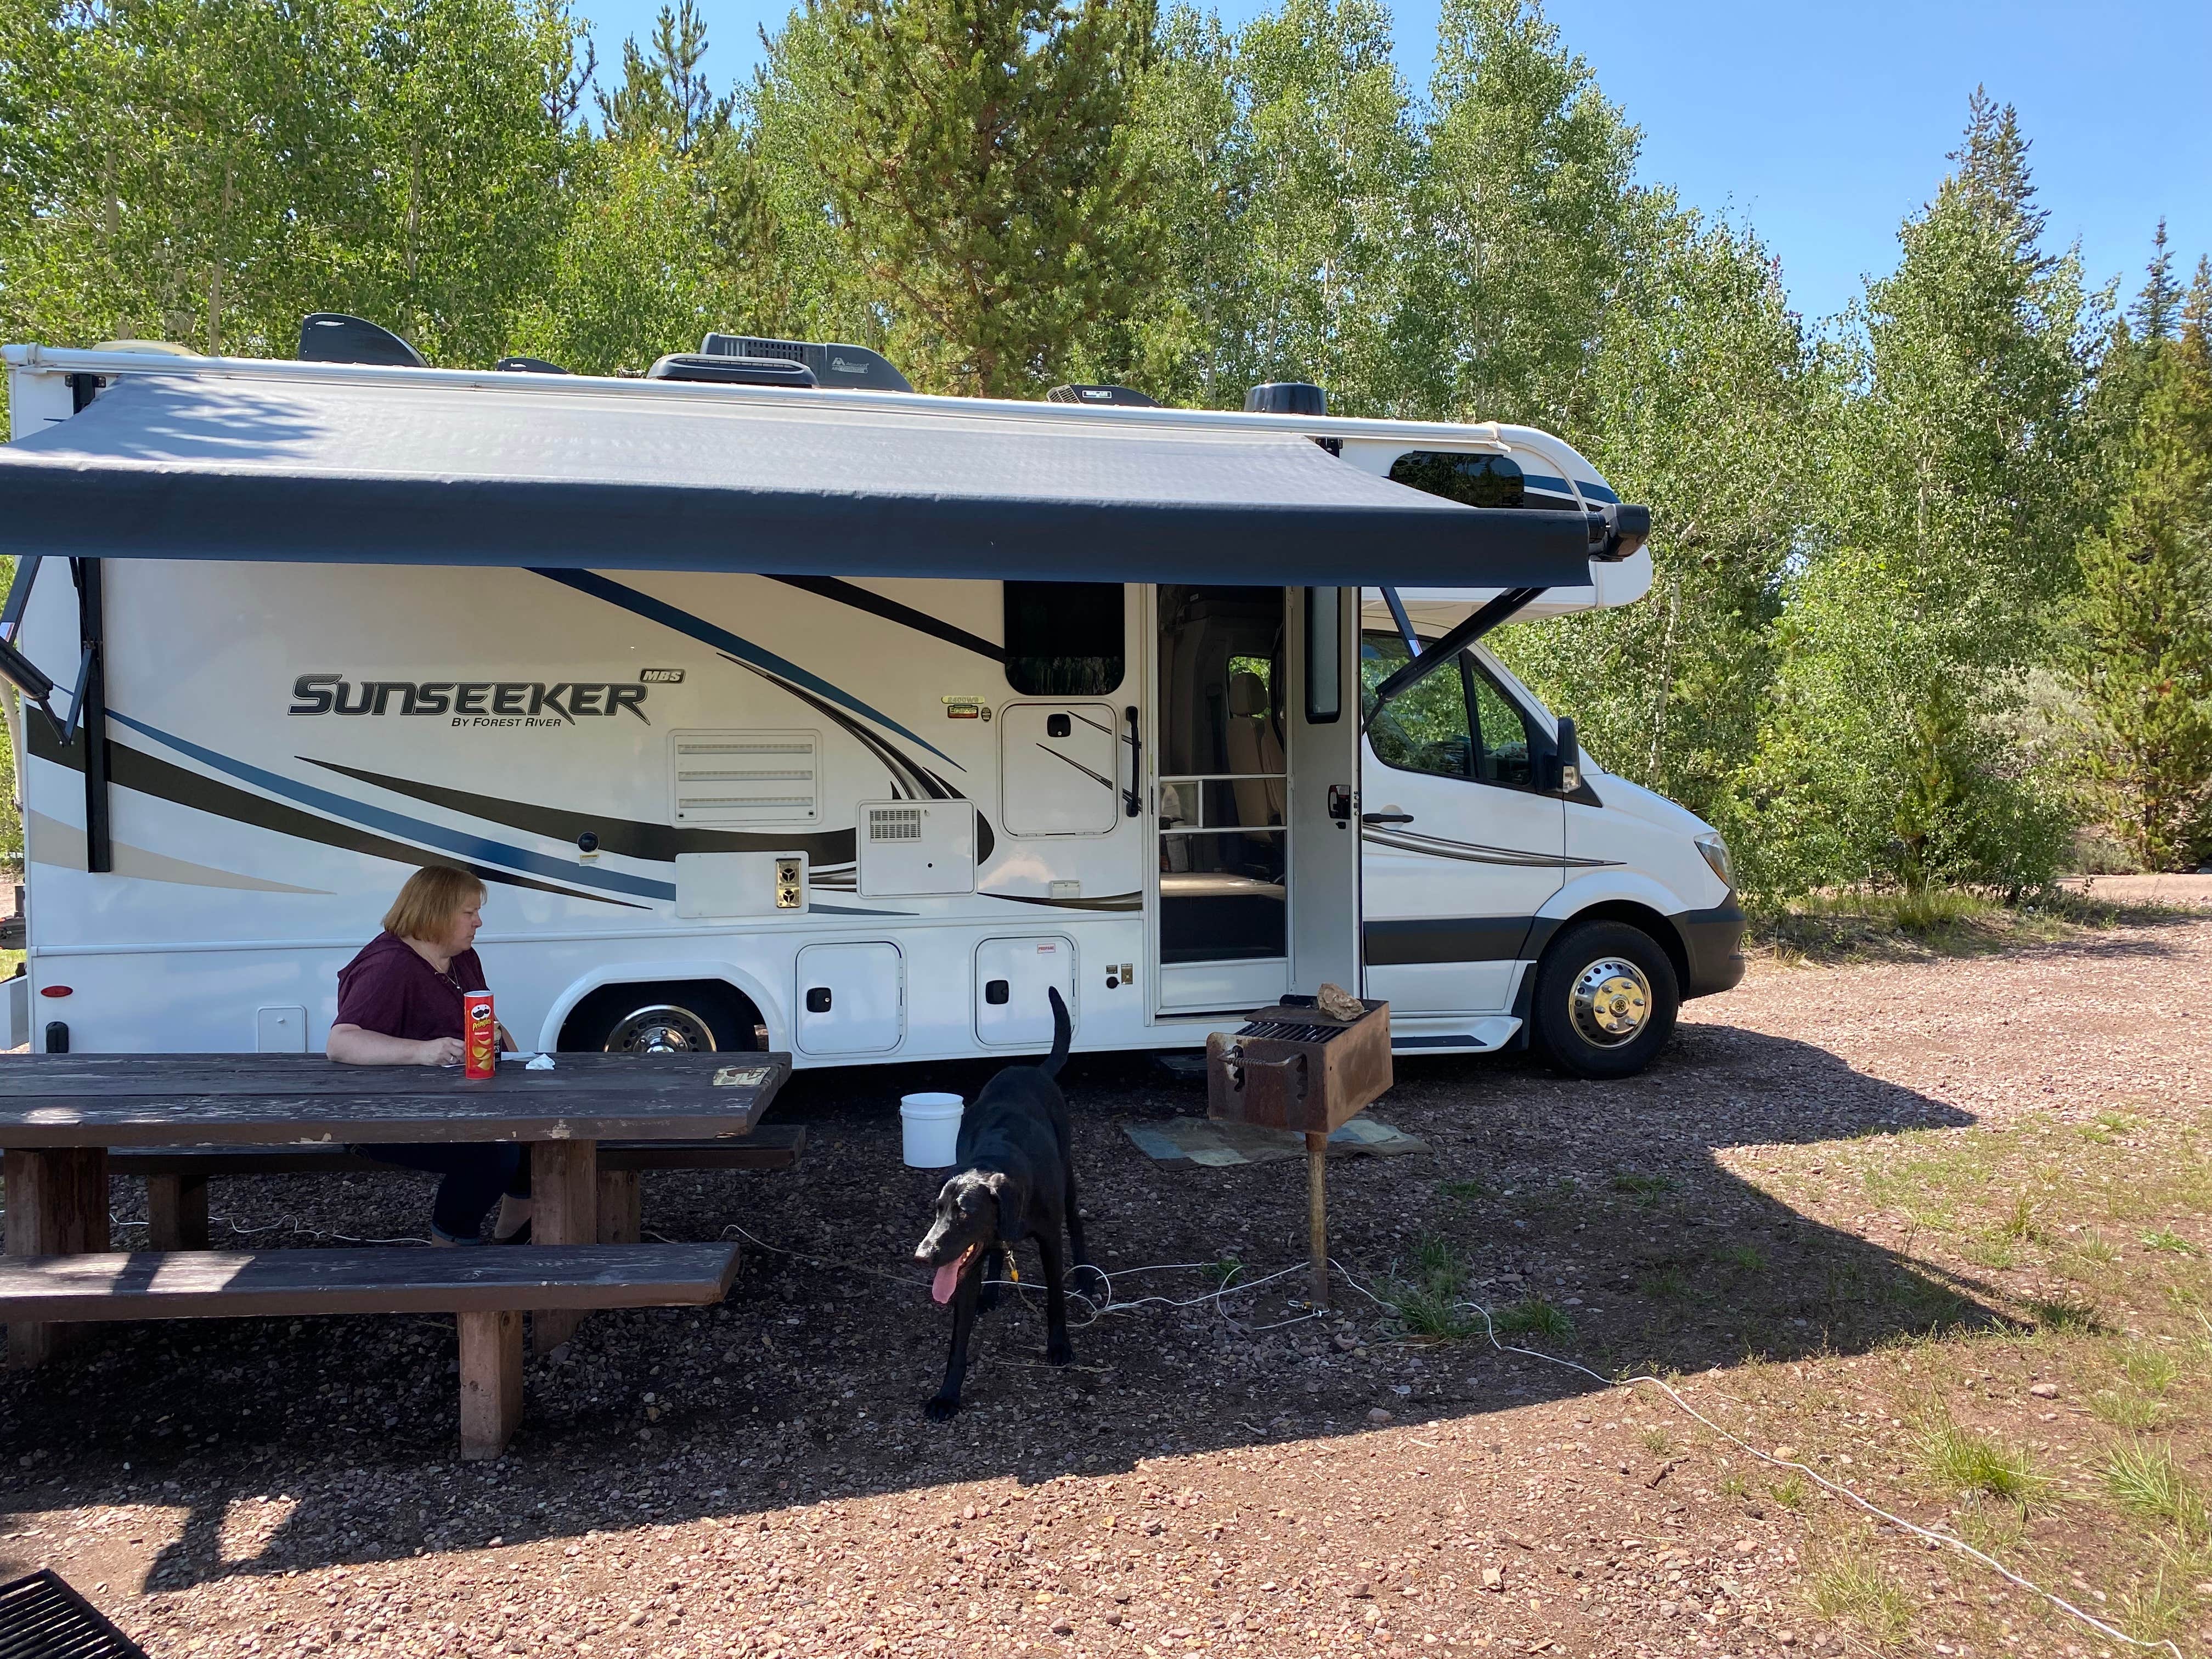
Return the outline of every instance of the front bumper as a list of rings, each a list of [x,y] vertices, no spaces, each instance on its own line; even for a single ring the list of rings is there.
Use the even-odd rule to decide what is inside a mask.
[[[1742,981],[1747,963],[1741,946],[1745,926],[1745,915],[1732,896],[1713,908],[1680,913],[1672,918],[1681,939],[1687,970],[1681,993],[1686,1000],[1729,990]]]

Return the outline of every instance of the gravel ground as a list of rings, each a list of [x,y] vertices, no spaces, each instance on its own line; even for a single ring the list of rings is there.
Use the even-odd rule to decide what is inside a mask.
[[[2145,920],[2001,956],[1849,968],[1759,967],[1739,991],[1691,1006],[1674,1043],[1645,1077],[1606,1086],[1564,1080],[1516,1058],[1407,1060],[1376,1115],[1426,1141],[1426,1154],[1332,1166],[1337,1309],[1318,1315],[1294,1302],[1304,1232],[1303,1165],[1165,1169],[1142,1158],[1118,1126],[1204,1109],[1201,1092],[1134,1057],[1079,1058],[1067,1074],[1092,1239],[1122,1305],[1075,1333],[1076,1366],[1045,1367],[1040,1315],[1020,1304],[987,1320],[962,1415],[940,1427],[919,1411],[942,1365],[945,1320],[908,1261],[935,1179],[899,1165],[895,1097],[913,1087],[975,1088],[981,1066],[890,1068],[799,1078],[775,1115],[811,1126],[799,1170],[647,1177],[646,1226],[671,1238],[714,1238],[734,1224],[758,1243],[723,1309],[592,1316],[565,1352],[532,1366],[523,1431],[495,1466],[457,1463],[451,1322],[406,1317],[103,1327],[48,1369],[0,1381],[0,1575],[53,1565],[156,1655],[393,1654],[649,1656],[1474,1653],[1741,1656],[1869,1650],[1849,1620],[1815,1613],[1808,1587],[1834,1541],[1815,1514],[1744,1481],[1745,1462],[1656,1397],[1468,1340],[1417,1341],[1372,1298],[1436,1273],[1539,1328],[1518,1341],[1595,1367],[1665,1366],[1701,1410],[1745,1425],[1794,1378],[1840,1399],[1931,1326],[2002,1331],[2036,1283],[1955,1272],[1911,1218],[1838,1179],[1850,1159],[2061,1123],[2094,1127],[2121,1101],[2142,1119],[2200,1125],[2212,1110],[2200,988],[2212,964],[2212,920]],[[400,1176],[217,1182],[213,1206],[245,1243],[294,1245],[420,1233],[428,1184]],[[2014,1596],[2002,1651],[2117,1652],[2044,1620]],[[2002,1587],[1958,1565],[1923,1598],[1976,1604]],[[118,1217],[143,1217],[143,1191],[117,1182]],[[2201,1209],[2168,1222],[2208,1243]],[[1237,1263],[1229,1290],[1196,1265]]]

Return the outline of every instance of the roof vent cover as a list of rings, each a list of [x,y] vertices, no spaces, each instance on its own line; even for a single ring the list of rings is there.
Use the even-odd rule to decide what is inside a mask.
[[[805,365],[812,371],[816,384],[824,387],[911,392],[912,386],[896,368],[875,351],[852,344],[799,342],[710,331],[703,340],[700,355],[714,357],[779,359]]]
[[[413,368],[427,367],[423,359],[404,339],[374,323],[348,314],[317,313],[303,318],[298,351],[298,361]]]
[[[1246,394],[1244,411],[1319,417],[1327,414],[1326,393],[1320,386],[1302,382],[1271,382],[1252,386]]]
[[[664,356],[648,369],[646,379],[730,385],[812,388],[818,381],[809,365],[784,357],[693,354]]]

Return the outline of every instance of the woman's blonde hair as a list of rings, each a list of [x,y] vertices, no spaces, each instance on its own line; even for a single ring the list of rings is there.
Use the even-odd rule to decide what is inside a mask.
[[[416,871],[403,885],[381,923],[385,930],[400,938],[431,940],[444,937],[455,914],[472,904],[481,904],[486,894],[483,885],[474,875],[447,866],[426,866]]]

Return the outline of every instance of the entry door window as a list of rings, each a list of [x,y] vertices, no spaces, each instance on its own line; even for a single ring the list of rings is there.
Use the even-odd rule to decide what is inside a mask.
[[[1167,963],[1257,960],[1286,957],[1286,757],[1282,699],[1285,689],[1283,589],[1168,586],[1158,589],[1160,790],[1158,830],[1162,959]]]
[[[1370,632],[1363,636],[1361,672],[1370,718],[1369,739],[1378,760],[1396,769],[1522,788],[1532,787],[1534,741],[1528,717],[1502,690],[1471,652],[1462,652],[1455,663],[1441,665],[1378,711],[1373,706],[1374,688],[1410,659],[1405,642],[1395,635]]]

